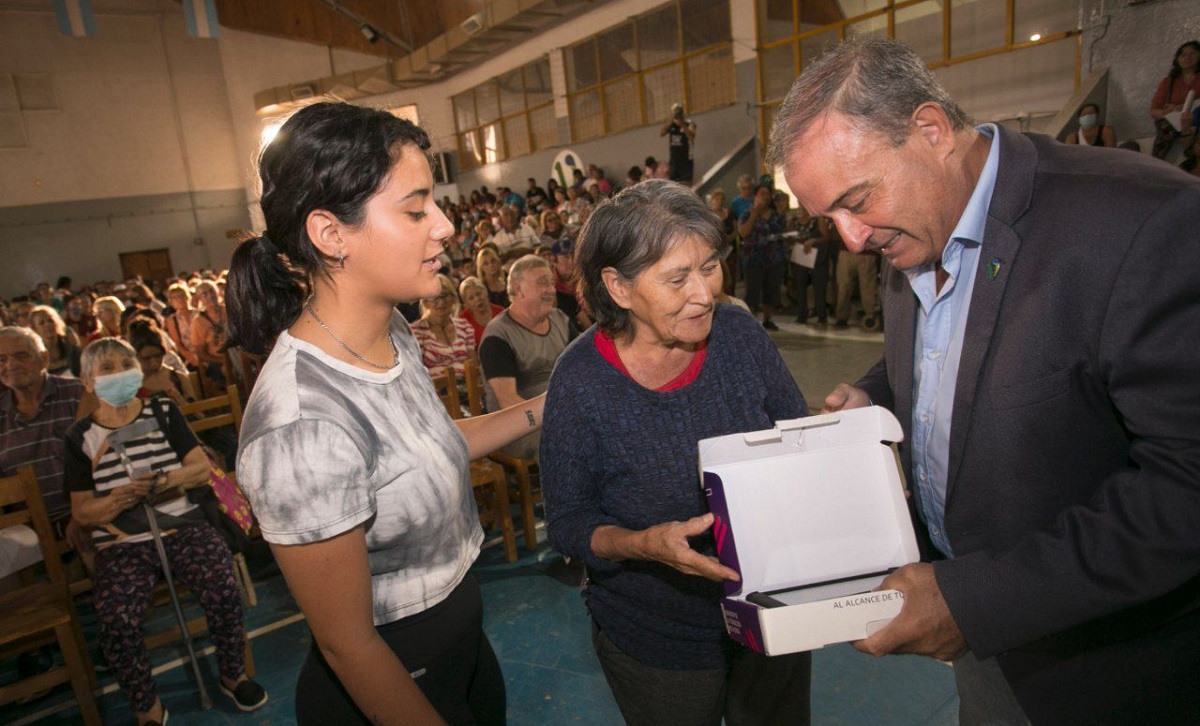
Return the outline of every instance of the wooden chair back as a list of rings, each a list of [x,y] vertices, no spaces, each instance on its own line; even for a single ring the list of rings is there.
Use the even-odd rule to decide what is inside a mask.
[[[234,427],[235,433],[239,432],[242,419],[242,404],[236,384],[230,384],[224,394],[207,398],[184,405],[181,409],[193,431],[197,433],[206,430],[229,425]]]
[[[459,401],[455,374],[452,368],[448,368],[441,374],[433,377],[434,388],[452,420],[462,418],[462,411]]]
[[[206,365],[203,364],[198,367],[198,374],[200,382],[200,395],[204,397],[210,397],[220,395],[221,384],[211,378],[208,374]],[[232,382],[235,370],[229,350],[225,350],[222,354],[223,358],[222,367],[222,371],[226,381]]]
[[[471,416],[481,415],[485,409],[485,393],[482,373],[477,354],[473,353],[466,363],[464,377],[468,400],[468,407]]]
[[[60,683],[70,683],[84,724],[99,726],[101,721],[94,697],[95,676],[61,561],[58,548],[32,466],[24,466],[13,476],[0,479],[0,510],[11,509],[0,515],[0,528],[21,525],[29,526],[36,534],[49,582],[34,583],[15,591],[0,596],[0,659],[39,647],[48,642],[58,642],[65,664],[30,678],[0,686],[0,705],[30,697]]]
[[[260,373],[262,365],[265,361],[265,357],[260,355],[249,353],[239,348],[237,352],[241,366],[242,380],[245,396],[249,397]]]
[[[51,582],[66,583],[66,577],[60,560],[58,547],[32,466],[25,466],[18,469],[17,474],[0,480],[0,511],[12,509],[0,515],[0,529],[18,525],[28,525],[37,535],[43,561]]]

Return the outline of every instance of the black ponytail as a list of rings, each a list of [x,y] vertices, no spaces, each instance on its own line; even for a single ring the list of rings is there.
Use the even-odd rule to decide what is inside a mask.
[[[268,353],[279,333],[290,326],[298,317],[308,293],[307,277],[303,271],[290,265],[279,256],[279,249],[264,235],[243,241],[233,253],[226,285],[227,338],[226,347],[240,347],[250,353],[263,354]]]
[[[330,262],[309,240],[306,229],[308,216],[315,210],[325,210],[352,227],[363,223],[364,205],[381,188],[404,146],[411,145],[427,153],[430,146],[428,136],[417,125],[384,111],[342,103],[323,102],[305,106],[290,117],[258,159],[262,189],[260,202],[267,229],[265,235],[242,242],[233,255],[227,280],[228,347],[239,346],[252,353],[267,353],[280,332],[295,323],[316,276],[328,276]]]

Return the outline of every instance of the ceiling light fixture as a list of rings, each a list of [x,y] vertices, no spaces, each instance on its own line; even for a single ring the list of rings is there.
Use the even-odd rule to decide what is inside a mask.
[[[360,31],[370,44],[376,44],[380,38],[379,32],[369,24],[365,23],[360,26]]]

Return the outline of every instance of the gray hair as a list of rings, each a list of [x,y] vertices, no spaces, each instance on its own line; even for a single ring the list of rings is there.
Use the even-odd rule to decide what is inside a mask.
[[[10,325],[0,327],[0,339],[11,339],[24,340],[36,353],[45,353],[47,350],[44,342],[40,335],[31,329],[23,326]]]
[[[662,179],[650,179],[628,188],[597,206],[581,231],[575,257],[583,297],[600,327],[614,337],[631,329],[632,321],[629,311],[619,306],[611,297],[603,280],[603,270],[612,267],[623,280],[631,281],[662,258],[676,243],[688,238],[701,239],[716,252],[726,243],[717,216],[685,185]]]
[[[508,271],[507,288],[508,295],[511,301],[515,296],[516,286],[520,283],[524,276],[526,271],[538,267],[542,267],[553,270],[548,261],[536,254],[526,254],[514,262]]]
[[[123,339],[110,337],[98,339],[89,344],[82,351],[80,363],[80,379],[95,380],[94,370],[103,358],[113,354],[136,360],[136,353],[132,346]]]
[[[942,86],[920,57],[905,43],[887,38],[855,38],[836,45],[803,71],[776,112],[766,159],[767,166],[785,167],[789,153],[798,139],[816,119],[829,112],[836,112],[851,118],[861,130],[882,133],[895,146],[902,146],[910,135],[912,114],[924,103],[933,102],[943,107],[955,131],[963,128],[971,121]]]

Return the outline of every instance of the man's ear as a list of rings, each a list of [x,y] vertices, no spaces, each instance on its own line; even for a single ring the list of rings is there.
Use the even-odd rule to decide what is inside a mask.
[[[345,247],[340,234],[342,223],[334,214],[322,209],[318,209],[309,213],[306,222],[306,231],[309,238],[318,251],[324,258],[334,260],[339,259],[339,252],[343,256],[348,256],[348,252]]]
[[[606,267],[601,272],[602,280],[610,296],[617,305],[624,309],[630,309],[631,305],[629,285],[613,267]]]
[[[916,133],[935,151],[940,158],[948,157],[953,151],[954,145],[954,128],[944,108],[939,104],[932,102],[927,102],[920,105],[914,112],[912,116],[912,121],[916,129]]]

